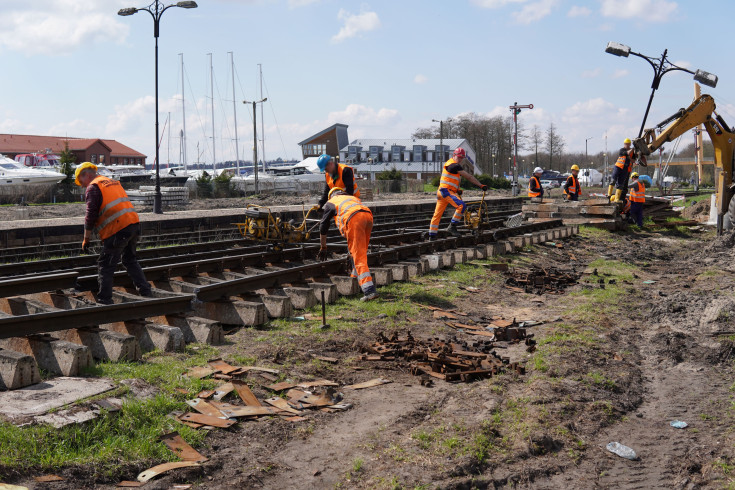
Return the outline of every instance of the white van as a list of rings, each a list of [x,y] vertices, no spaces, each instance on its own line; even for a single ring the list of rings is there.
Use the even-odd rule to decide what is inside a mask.
[[[603,174],[595,169],[588,168],[584,168],[579,170],[578,179],[580,183],[586,187],[598,186],[602,185],[603,181]]]

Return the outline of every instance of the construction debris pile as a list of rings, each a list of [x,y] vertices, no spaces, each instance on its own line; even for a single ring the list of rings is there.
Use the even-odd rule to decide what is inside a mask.
[[[415,375],[423,375],[451,382],[460,381],[465,382],[480,378],[487,378],[502,372],[514,371],[520,374],[525,374],[525,367],[517,363],[510,363],[509,359],[501,357],[494,351],[494,340],[461,341],[454,338],[444,340],[437,338],[422,340],[414,338],[409,331],[405,337],[399,337],[397,333],[389,338],[380,333],[377,342],[371,344],[365,348],[366,353],[359,359],[371,361],[380,361],[403,360],[408,361],[411,373]],[[428,384],[425,379],[421,384]],[[520,337],[516,331],[516,337]]]
[[[542,294],[546,293],[551,294],[562,294],[566,288],[577,283],[581,275],[573,271],[571,272],[561,271],[554,267],[548,268],[543,268],[534,266],[528,271],[514,269],[505,273],[507,277],[506,284],[510,289],[519,292]]]

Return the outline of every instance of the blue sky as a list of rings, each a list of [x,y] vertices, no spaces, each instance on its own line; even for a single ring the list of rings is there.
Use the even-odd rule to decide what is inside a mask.
[[[178,162],[178,134],[182,125],[179,53],[183,53],[187,77],[185,88],[189,162],[196,160],[197,142],[202,161],[212,161],[209,54],[213,55],[215,86],[215,148],[217,160],[234,158],[235,150],[229,51],[234,52],[240,158],[252,158],[252,119],[242,100],[258,97],[257,63],[262,63],[269,101],[265,106],[266,158],[301,156],[297,142],[335,122],[348,123],[350,137],[408,137],[415,128],[431,125],[431,120],[472,112],[503,116],[513,101],[536,106],[520,116],[526,127],[556,123],[570,151],[582,151],[588,137],[590,153],[602,150],[606,132],[610,151],[619,147],[622,138],[636,136],[647,103],[653,70],[642,58],[618,58],[603,52],[608,41],[617,41],[651,57],[668,48],[671,61],[694,70],[699,68],[719,75],[718,88],[703,90],[713,95],[724,118],[735,125],[735,71],[725,47],[735,12],[735,2],[654,0],[388,0],[360,2],[329,0],[201,0],[196,10],[170,9],[163,14],[159,47],[161,129],[171,111],[170,159]],[[154,151],[153,22],[145,11],[129,17],[116,16],[118,8],[147,5],[128,0],[2,0],[0,14],[4,21],[0,52],[4,68],[0,83],[0,132],[114,138],[153,157]],[[647,127],[691,102],[694,83],[690,74],[676,72],[666,75],[655,98]],[[161,146],[162,162],[168,159],[167,131]]]

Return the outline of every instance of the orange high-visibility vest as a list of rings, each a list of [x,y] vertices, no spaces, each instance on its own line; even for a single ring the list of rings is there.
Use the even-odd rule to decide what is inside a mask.
[[[443,165],[442,172],[440,182],[439,189],[446,188],[453,192],[457,192],[460,186],[461,176],[457,173],[451,173],[446,169],[451,165],[457,163],[452,157]]]
[[[567,180],[572,179],[572,184],[568,186],[568,190],[564,189],[565,194],[569,194],[574,195],[581,191],[581,187],[577,178],[576,178],[572,173]]]
[[[529,180],[529,182],[528,197],[535,198],[533,197],[538,197],[542,194],[539,192],[532,191],[532,185],[531,187],[532,182],[535,178],[537,186],[537,188],[541,188],[540,180],[534,175],[533,174]]]
[[[342,176],[344,168],[349,166],[342,164],[337,164],[337,178],[335,181],[332,177],[328,172],[325,172],[326,182],[329,188],[339,187],[343,189],[347,189],[343,181]],[[360,193],[355,181],[355,174],[353,168],[353,196],[360,198]]]
[[[619,156],[617,160],[615,165],[619,168],[624,170],[629,173],[632,169],[633,163],[634,150],[630,149],[632,150],[627,150],[626,154]],[[627,160],[627,165],[625,164]]]
[[[101,176],[97,176],[89,185],[96,184],[100,190],[103,198],[101,206],[94,230],[102,241],[128,226],[139,222],[139,218],[134,208],[120,182]]]
[[[337,209],[337,213],[334,218],[337,226],[342,236],[345,236],[347,226],[352,216],[359,212],[367,212],[372,214],[368,207],[364,206],[358,198],[348,195],[340,194],[333,197],[328,201],[335,205]]]
[[[645,202],[645,186],[642,182],[638,181],[634,182],[630,188],[630,200],[633,202],[638,202],[642,203]]]

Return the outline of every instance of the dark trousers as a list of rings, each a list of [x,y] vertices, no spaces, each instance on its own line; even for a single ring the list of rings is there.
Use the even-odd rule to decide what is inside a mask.
[[[625,170],[615,166],[613,169],[612,178],[612,182],[615,186],[616,190],[617,189],[627,190],[628,174]]]
[[[578,194],[574,193],[576,194],[568,194],[568,200],[573,201],[579,201]]]
[[[643,226],[643,203],[639,202],[631,202],[630,215],[638,226],[641,227]]]
[[[145,276],[136,256],[136,249],[140,231],[140,224],[136,223],[128,226],[103,241],[103,248],[98,260],[98,277],[99,291],[96,300],[101,303],[112,303],[113,277],[118,265],[121,261],[141,295],[146,296],[151,296],[151,287],[146,280]]]

